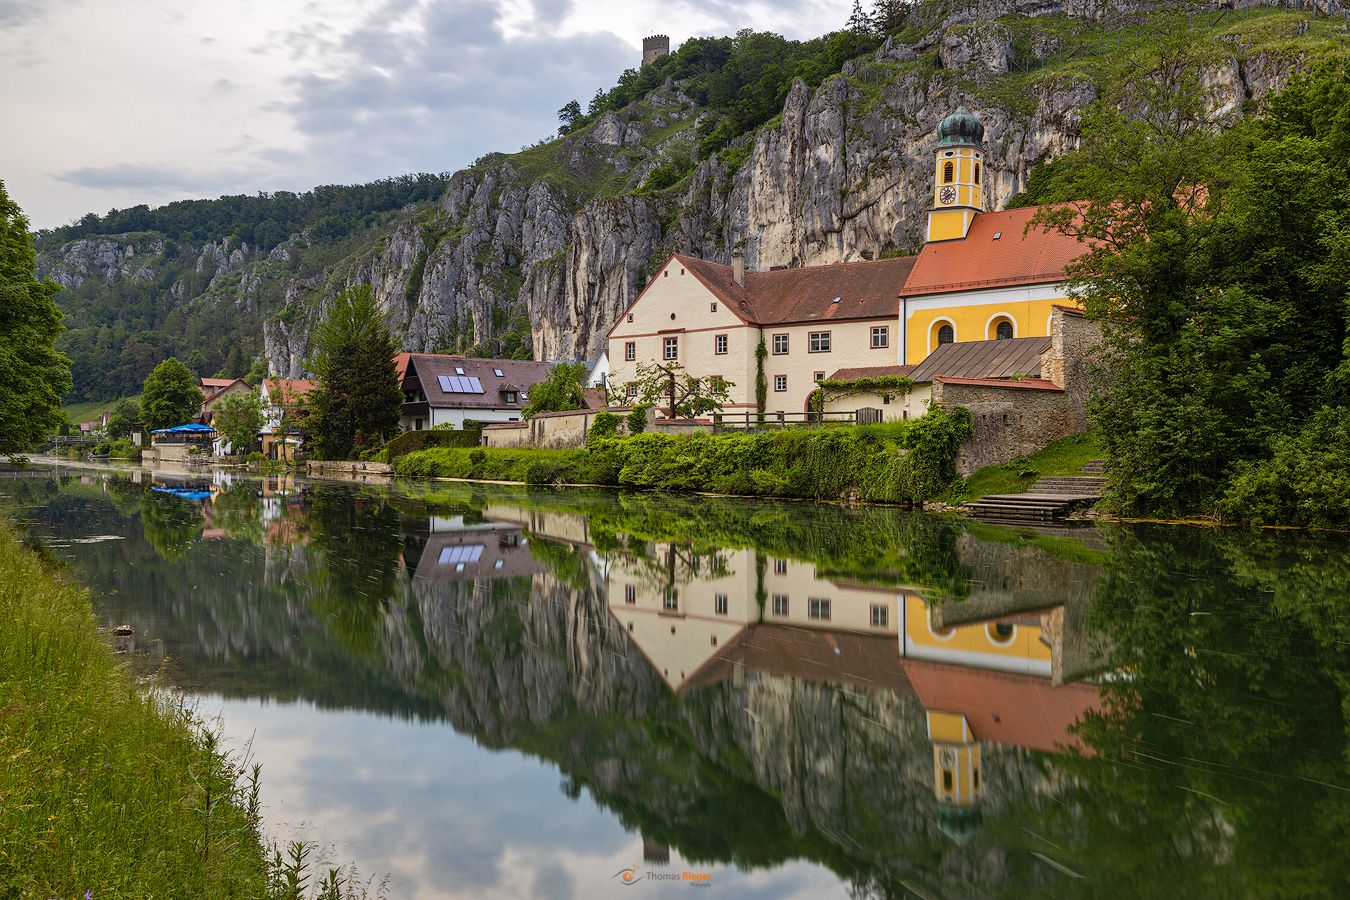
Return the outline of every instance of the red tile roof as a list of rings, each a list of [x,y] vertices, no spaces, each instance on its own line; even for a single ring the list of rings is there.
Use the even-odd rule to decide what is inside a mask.
[[[1028,207],[976,215],[965,238],[925,244],[900,294],[904,297],[1024,284],[1053,283],[1064,280],[1066,266],[1090,248],[1074,237],[1037,227],[1027,227],[1038,208]]]
[[[844,368],[838,369],[826,378],[830,381],[855,381],[861,379],[894,376],[909,376],[917,366],[911,365],[896,365],[892,366],[860,367]]]
[[[976,739],[1012,746],[1051,751],[1067,747],[1083,748],[1083,741],[1069,729],[1088,712],[1102,707],[1100,691],[1095,685],[1080,682],[1054,687],[1048,679],[1031,676],[970,668],[951,664],[905,659],[902,667],[925,709],[964,714]]]
[[[282,405],[291,407],[317,387],[317,382],[312,380],[292,379],[267,379],[265,381],[270,399],[274,402],[279,398]]]
[[[744,287],[733,279],[731,266],[679,254],[674,257],[730,309],[751,324],[766,325],[882,317],[893,318],[897,315],[899,294],[915,263],[915,256],[746,273]]]
[[[205,393],[211,393],[231,385],[238,379],[232,378],[200,378],[200,385]]]

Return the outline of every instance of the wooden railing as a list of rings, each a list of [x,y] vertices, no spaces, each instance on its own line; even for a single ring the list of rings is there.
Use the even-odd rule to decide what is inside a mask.
[[[761,413],[748,411],[729,413],[725,412],[712,414],[714,430],[750,430],[792,428],[811,428],[844,425],[864,424],[881,421],[880,411],[866,408],[854,411],[792,412],[769,412]]]

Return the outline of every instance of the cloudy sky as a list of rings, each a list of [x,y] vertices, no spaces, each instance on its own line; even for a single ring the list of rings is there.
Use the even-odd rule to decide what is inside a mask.
[[[642,36],[667,32],[675,45],[691,35],[725,35],[745,26],[805,39],[843,26],[852,0],[229,0],[0,0],[0,123],[0,179],[38,228],[63,224],[91,211],[192,197],[365,181],[413,171],[454,171],[489,150],[515,150],[544,136],[556,125],[556,110],[571,98],[585,100],[639,60]]]

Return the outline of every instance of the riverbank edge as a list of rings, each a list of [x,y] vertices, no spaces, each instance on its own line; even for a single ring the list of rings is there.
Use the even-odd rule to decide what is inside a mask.
[[[24,544],[12,522],[0,518],[0,692],[6,703],[0,714],[0,895],[22,897],[125,896],[269,896],[270,857],[261,835],[256,790],[256,773],[220,750],[214,732],[179,699],[141,684],[99,630],[89,594],[49,559]]]
[[[950,411],[931,411],[920,419],[843,428],[687,435],[642,434],[594,437],[582,448],[430,448],[402,455],[393,467],[396,477],[432,477],[546,486],[570,485],[763,498],[916,506],[945,495],[957,481],[957,451],[972,431],[971,413],[961,408]]]

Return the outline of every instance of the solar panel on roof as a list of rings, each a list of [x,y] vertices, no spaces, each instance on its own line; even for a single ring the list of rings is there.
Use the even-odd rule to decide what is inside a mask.
[[[469,393],[480,394],[484,393],[480,378],[473,376],[454,376],[438,375],[438,381],[442,391],[446,393]]]
[[[483,545],[454,545],[443,547],[440,552],[437,565],[459,564],[470,562],[478,562],[482,555],[484,549]]]

